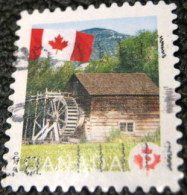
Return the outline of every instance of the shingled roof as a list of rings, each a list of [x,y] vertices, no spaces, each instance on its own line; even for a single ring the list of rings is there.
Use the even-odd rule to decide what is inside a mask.
[[[159,95],[159,90],[158,88],[146,74],[142,73],[76,73],[75,76],[80,82],[90,95]]]

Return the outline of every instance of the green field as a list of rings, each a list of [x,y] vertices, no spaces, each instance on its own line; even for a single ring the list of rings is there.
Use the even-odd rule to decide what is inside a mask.
[[[97,170],[104,171],[125,171],[129,169],[128,164],[128,157],[131,149],[138,144],[143,142],[141,141],[126,140],[128,141],[121,143],[101,143],[103,144],[95,143],[69,144],[45,145],[22,145],[21,160],[20,167],[21,171],[25,171],[25,159],[36,156],[39,160],[39,171],[43,172],[44,171],[78,171],[76,172]]]

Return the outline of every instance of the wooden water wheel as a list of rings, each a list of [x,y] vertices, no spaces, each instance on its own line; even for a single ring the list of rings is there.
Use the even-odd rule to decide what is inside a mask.
[[[23,140],[29,140],[33,143],[38,143],[47,141],[48,142],[60,142],[65,138],[73,136],[76,130],[79,123],[80,118],[80,114],[78,106],[76,102],[75,98],[71,97],[69,93],[63,93],[47,92],[44,94],[38,94],[35,96],[31,96],[26,99],[25,112],[24,121],[24,125]]]

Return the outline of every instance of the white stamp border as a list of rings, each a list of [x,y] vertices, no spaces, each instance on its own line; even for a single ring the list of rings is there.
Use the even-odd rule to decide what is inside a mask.
[[[163,168],[149,176],[149,181],[146,177],[134,172],[89,172],[80,173],[70,172],[54,172],[42,173],[42,175],[27,176],[23,173],[20,172],[13,177],[7,177],[1,181],[4,187],[10,185],[15,192],[22,185],[27,192],[32,186],[36,186],[37,190],[41,192],[45,185],[50,188],[50,191],[54,191],[57,186],[61,186],[64,191],[68,191],[70,186],[74,186],[77,191],[81,191],[84,186],[88,187],[89,191],[93,192],[97,186],[100,186],[104,192],[108,191],[109,187],[114,186],[116,191],[120,192],[124,186],[128,187],[131,192],[135,191],[138,186],[142,187],[144,192],[148,192],[150,188],[154,186],[161,193],[166,186],[170,187],[171,191],[175,192],[179,190],[179,186],[178,181],[183,177],[183,173],[178,170],[178,166],[182,164],[183,160],[176,155],[182,149],[181,145],[177,144],[177,140],[183,135],[175,129],[181,124],[181,120],[176,117],[176,113],[182,109],[175,104],[176,100],[180,99],[180,95],[174,91],[175,89],[180,86],[180,82],[175,80],[175,76],[179,74],[179,70],[174,68],[174,65],[180,60],[173,55],[178,49],[178,47],[173,45],[173,43],[178,37],[172,33],[178,26],[172,23],[172,22],[177,16],[171,12],[176,8],[176,4],[166,4],[162,1],[155,5],[151,2],[149,2],[144,6],[138,2],[131,6],[127,3],[124,3],[120,8],[114,2],[109,9],[104,5],[102,5],[97,9],[92,6],[85,10],[80,6],[76,10],[72,10],[69,6],[65,11],[61,11],[58,7],[54,12],[50,12],[47,8],[44,12],[40,13],[36,9],[31,15],[26,11],[21,12],[21,19],[16,23],[21,27],[16,34],[21,38],[14,44],[20,48],[23,45],[29,48],[30,29],[32,24],[46,23],[59,23],[63,18],[65,22],[102,19],[114,17],[112,13],[116,13],[115,18],[119,17],[152,16],[157,16],[158,31],[158,35],[164,37],[165,44],[165,48],[167,48],[167,56],[164,58],[161,57],[161,47],[159,41],[159,68],[160,90],[160,117],[162,126],[161,127],[161,147],[164,151],[164,144],[170,140],[173,151],[174,158],[172,162],[174,169],[172,173]],[[10,140],[5,145],[10,151],[2,157],[9,162],[8,163],[7,167],[2,170],[5,172],[9,172],[13,167],[11,160],[15,152],[21,151],[22,129],[22,123],[13,122],[12,117],[7,120],[11,125],[11,129],[7,130],[6,134],[10,136]],[[26,69],[22,71],[16,71],[12,76],[16,80],[10,87],[16,92],[9,97],[15,104],[9,108],[12,112],[15,105],[25,101],[25,97],[27,77],[27,71]],[[175,96],[173,103],[174,105],[172,114],[166,114],[164,98],[165,91],[164,87],[171,87]],[[26,62],[19,65],[23,68],[27,67],[28,63]],[[18,114],[23,115],[23,111]]]

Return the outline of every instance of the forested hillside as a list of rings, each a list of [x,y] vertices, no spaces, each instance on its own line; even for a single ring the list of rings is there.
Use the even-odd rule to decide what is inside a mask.
[[[117,55],[117,46],[120,40],[121,41],[131,36],[129,35],[128,35],[116,32],[116,31],[108,29],[97,28],[94,28],[81,31],[87,34],[90,34],[94,36],[94,41],[93,50],[91,58],[93,60],[101,58],[106,55],[115,56]]]

